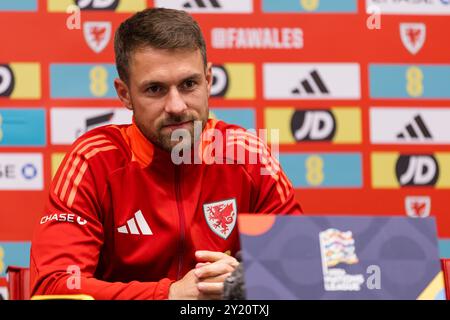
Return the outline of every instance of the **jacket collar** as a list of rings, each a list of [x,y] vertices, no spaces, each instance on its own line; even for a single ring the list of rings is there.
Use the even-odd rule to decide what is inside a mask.
[[[122,134],[126,140],[131,150],[132,156],[132,161],[138,162],[141,167],[147,167],[151,163],[156,160],[159,162],[159,160],[166,162],[172,163],[170,158],[171,154],[155,145],[148,140],[137,126],[133,117],[133,121],[130,126],[126,127],[125,132],[122,131]],[[214,119],[208,119],[205,127],[203,131],[210,129],[213,129],[218,121]],[[200,149],[200,154],[202,151]],[[199,148],[203,149],[202,147]]]

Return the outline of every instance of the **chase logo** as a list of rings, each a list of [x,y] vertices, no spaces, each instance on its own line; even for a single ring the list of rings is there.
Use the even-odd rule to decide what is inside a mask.
[[[74,5],[78,6],[80,10],[93,11],[104,11],[127,12],[135,12],[140,11],[146,8],[146,0],[48,0],[48,4],[47,8],[49,12],[66,12],[68,7]]]
[[[253,64],[245,63],[227,63],[222,65],[214,65],[212,69],[213,78],[211,90],[211,96],[214,97],[229,99],[255,99],[255,68]]]
[[[37,0],[19,0],[21,1],[15,0],[0,0],[0,11],[37,11]]]
[[[6,108],[4,109],[0,109],[0,146],[45,146],[46,142],[46,130],[45,111],[44,109],[18,108]]]
[[[224,0],[155,0],[155,7],[162,7],[174,9],[183,10],[193,13],[249,13],[253,12],[253,0],[240,0],[236,1]]]
[[[372,184],[374,188],[390,188],[413,187],[421,187],[450,188],[450,153],[418,154],[402,154],[386,152],[374,152],[371,157],[372,167]]]
[[[292,182],[295,188],[362,188],[362,157],[360,153],[320,153],[314,154],[296,153],[290,154],[280,154],[280,162],[287,175]]]
[[[268,13],[273,12],[288,12],[311,13],[357,13],[357,0],[342,0],[338,1],[332,0],[282,0],[284,1],[276,0],[263,0],[263,11]]]
[[[11,99],[40,99],[41,95],[40,72],[40,65],[37,63],[12,63],[8,64],[0,64],[0,97],[7,97]]]
[[[289,144],[293,144],[297,142],[331,142],[340,144],[347,143],[361,143],[361,112],[359,108],[353,107],[335,107],[328,109],[305,109],[283,108],[275,107],[265,109],[265,127],[270,130],[273,129],[279,130],[280,136],[280,143]]]
[[[450,65],[389,65],[373,64],[369,66],[370,82],[370,94],[371,98],[403,98],[418,99],[437,98],[446,99],[450,98],[450,91],[447,84],[450,83]]]
[[[43,158],[41,153],[2,153],[0,159],[0,190],[43,190]]]
[[[58,98],[74,99],[79,98],[88,98],[111,99],[116,98],[113,82],[117,74],[116,67],[112,64],[50,64],[50,82],[51,98]]]

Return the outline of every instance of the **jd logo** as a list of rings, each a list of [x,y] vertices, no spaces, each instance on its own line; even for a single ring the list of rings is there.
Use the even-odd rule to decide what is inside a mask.
[[[13,91],[15,81],[13,72],[11,68],[7,65],[0,65],[0,97],[5,97],[10,96]]]
[[[334,116],[329,110],[297,110],[294,114],[291,120],[291,130],[296,141],[329,141],[333,139],[336,131],[336,121]]]
[[[433,155],[401,155],[397,161],[396,168],[396,175],[400,185],[405,186],[431,186],[435,185],[439,176],[439,167],[437,162]]]
[[[212,73],[213,77],[211,89],[211,96],[216,97],[223,97],[226,93],[228,89],[228,83],[229,79],[228,74],[226,70],[223,66],[219,66],[217,65],[212,67]]]
[[[81,10],[85,9],[90,10],[114,10],[118,7],[119,1],[120,0],[75,0],[76,4]]]

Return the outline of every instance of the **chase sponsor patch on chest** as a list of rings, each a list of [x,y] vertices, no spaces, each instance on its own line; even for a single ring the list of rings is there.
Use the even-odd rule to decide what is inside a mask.
[[[210,203],[203,204],[203,210],[206,221],[210,228],[219,236],[224,239],[227,239],[233,230],[236,224],[237,212],[237,207],[235,198],[226,200]]]

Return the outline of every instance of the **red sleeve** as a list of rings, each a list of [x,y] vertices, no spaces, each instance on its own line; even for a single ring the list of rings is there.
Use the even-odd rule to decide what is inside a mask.
[[[253,212],[262,213],[287,214],[302,214],[302,210],[295,198],[295,192],[291,183],[282,169],[278,160],[271,153],[270,149],[264,141],[255,135],[242,129],[238,129],[230,132],[227,139],[233,143],[238,148],[244,148],[247,161],[245,167],[248,174],[253,183],[256,190],[256,200],[254,203]]]
[[[50,192],[45,211],[38,224],[32,241],[30,269],[31,273],[31,295],[61,295],[84,294],[90,295],[95,299],[167,299],[169,287],[173,281],[168,279],[162,279],[158,282],[136,282],[124,283],[116,282],[112,283],[95,279],[94,275],[99,259],[100,252],[103,242],[102,207],[101,200],[106,186],[106,173],[93,170],[92,161],[97,157],[118,152],[116,147],[101,134],[78,142],[66,156],[59,169],[50,187]]]
[[[277,159],[272,156],[268,147],[263,145],[264,150],[261,154],[261,163],[250,168],[249,171],[258,189],[254,212],[261,213],[288,214],[302,214],[302,210],[300,205],[295,198],[295,191],[290,181],[282,169]]]
[[[280,167],[280,171],[276,174],[270,175],[261,175],[253,179],[259,180],[259,189],[254,211],[260,213],[291,214],[303,214],[300,204],[295,200],[295,191],[293,188],[291,183]]]

